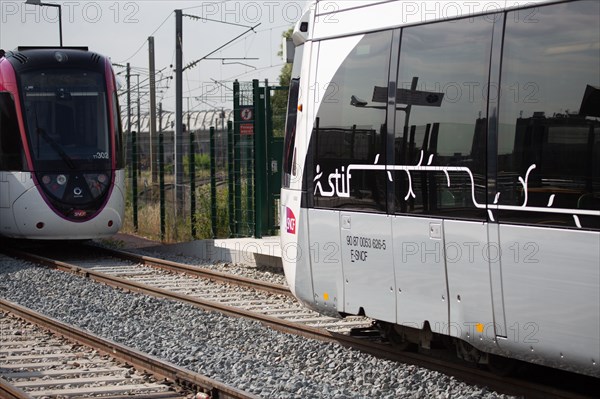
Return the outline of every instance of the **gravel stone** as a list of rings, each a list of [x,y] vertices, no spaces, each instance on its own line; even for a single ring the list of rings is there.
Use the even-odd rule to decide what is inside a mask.
[[[127,251],[135,254],[163,259],[194,266],[200,266],[207,269],[224,273],[232,274],[269,282],[275,284],[287,286],[287,282],[283,273],[283,270],[279,270],[272,267],[264,266],[255,266],[245,265],[227,262],[208,262],[196,257],[173,254],[145,248],[129,248]],[[98,241],[95,245],[106,246],[110,246]]]
[[[62,272],[53,271],[10,258],[0,257],[0,296],[124,345],[134,348],[266,398],[509,398],[509,396],[465,384],[441,373],[377,358],[335,344],[316,341],[274,331],[257,323],[206,311],[184,304],[119,290]]]

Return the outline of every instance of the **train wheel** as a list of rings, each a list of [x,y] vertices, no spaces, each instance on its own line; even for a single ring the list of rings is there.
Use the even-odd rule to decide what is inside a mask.
[[[391,344],[396,350],[403,351],[416,351],[418,347],[416,343],[409,341],[403,331],[401,326],[385,323],[385,336]]]
[[[519,362],[515,359],[508,358],[492,354],[489,354],[487,368],[493,373],[500,376],[509,376],[514,373],[517,367]]]

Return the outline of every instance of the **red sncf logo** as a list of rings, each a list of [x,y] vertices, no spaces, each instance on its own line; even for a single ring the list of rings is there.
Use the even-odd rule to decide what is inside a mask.
[[[287,233],[294,234],[296,234],[296,219],[294,214],[292,210],[288,207],[286,207],[286,225]]]

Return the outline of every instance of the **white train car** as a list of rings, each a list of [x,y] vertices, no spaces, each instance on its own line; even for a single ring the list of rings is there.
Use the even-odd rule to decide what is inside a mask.
[[[281,194],[281,238],[285,273],[292,291],[303,303],[321,313],[340,316],[362,314],[377,320],[383,331],[394,343],[417,343],[427,348],[433,338],[450,337],[463,358],[500,367],[512,358],[600,377],[600,34],[600,2],[593,0],[573,1],[486,1],[480,2],[314,1],[296,26],[293,37],[296,48],[291,85],[284,152],[284,179]]]
[[[81,48],[56,47],[52,48],[19,48],[14,51],[0,51],[0,236],[30,239],[88,239],[109,236],[116,233],[123,224],[125,201],[124,149],[115,76],[108,58]]]

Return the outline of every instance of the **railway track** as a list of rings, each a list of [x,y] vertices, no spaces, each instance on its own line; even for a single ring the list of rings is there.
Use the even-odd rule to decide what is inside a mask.
[[[29,254],[23,251],[12,250],[12,254],[23,259],[95,279],[128,290],[147,293],[161,297],[169,297],[211,310],[253,319],[274,327],[293,331],[297,325],[304,325],[307,332],[313,334],[324,331],[349,334],[352,329],[369,327],[372,323],[370,319],[362,317],[350,317],[343,319],[324,316],[309,310],[295,300],[287,287],[253,279],[213,271],[165,260],[102,248],[85,246],[79,251],[72,249],[69,255],[52,251],[40,251],[47,256]]]
[[[38,398],[123,397],[157,399],[220,398],[256,398],[254,396],[149,356],[65,324],[13,303],[0,299],[0,396],[4,398]]]
[[[433,357],[419,353],[401,352],[394,351],[389,345],[378,340],[358,338],[349,333],[354,329],[371,325],[366,318],[354,318],[345,322],[338,319],[326,318],[297,305],[285,287],[277,287],[252,280],[204,270],[195,267],[119,251],[94,248],[93,258],[70,257],[68,262],[11,250],[10,255],[76,274],[116,287],[159,297],[172,299],[235,316],[256,320],[274,329],[321,340],[332,341],[384,358],[420,366],[445,373],[471,384],[484,385],[501,392],[535,398],[584,398],[589,396],[576,394],[569,390],[546,386],[544,382],[539,383],[513,378],[501,377],[465,364]],[[104,264],[107,258],[111,264]]]

